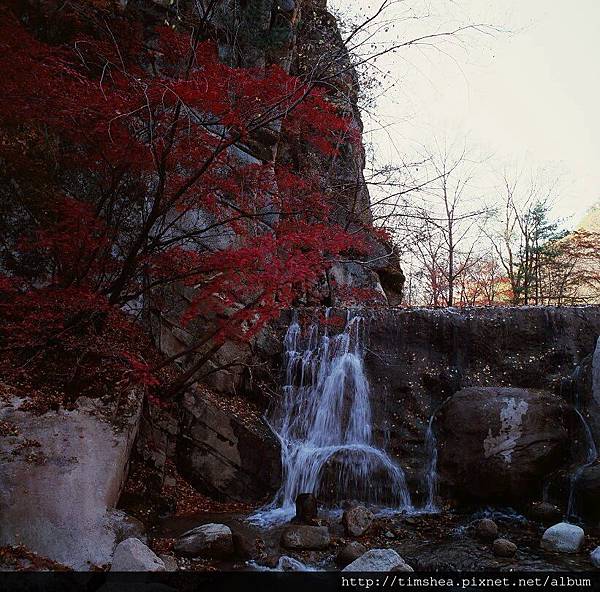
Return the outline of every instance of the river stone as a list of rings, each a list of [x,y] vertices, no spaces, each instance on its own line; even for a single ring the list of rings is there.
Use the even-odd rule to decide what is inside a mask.
[[[599,568],[600,568],[600,546],[594,549],[590,554],[590,559],[594,567]]]
[[[323,526],[291,525],[284,530],[281,537],[281,545],[288,549],[311,550],[322,550],[327,548],[330,543],[330,536],[328,528]]]
[[[492,547],[494,555],[498,557],[505,558],[511,558],[515,555],[517,550],[517,546],[509,540],[500,538],[494,541]]]
[[[439,452],[438,467],[440,478],[452,497],[464,502],[484,500],[486,504],[495,503],[523,504],[528,501],[528,495],[539,492],[547,475],[568,465],[570,445],[567,424],[572,416],[565,401],[550,393],[518,388],[496,387],[469,387],[458,391],[441,408],[437,417],[438,448]]]
[[[400,555],[395,551],[391,549],[373,549],[366,552],[360,557],[345,567],[342,571],[347,572],[378,572],[401,571],[410,572],[414,571],[410,566],[406,564]]]
[[[165,564],[149,547],[136,538],[130,538],[119,543],[115,549],[114,555],[110,571],[127,572],[146,572],[167,571]]]
[[[352,541],[343,547],[338,553],[335,560],[336,564],[342,569],[366,553],[367,549],[364,545],[356,541]]]
[[[364,534],[372,524],[373,519],[373,515],[365,506],[355,506],[344,511],[342,518],[342,523],[344,527],[346,534],[350,536],[358,537]]]
[[[493,540],[497,538],[498,532],[498,526],[494,521],[490,519],[485,518],[479,520],[474,523],[474,533],[476,537],[482,540]]]
[[[563,522],[561,522],[547,529],[542,536],[541,547],[545,550],[566,553],[577,553],[583,545],[585,535],[583,529],[575,525]]]
[[[592,523],[598,523],[600,520],[600,503],[597,502],[600,500],[600,464],[597,464],[584,468],[576,482],[575,499],[577,514],[581,516],[585,521]]]
[[[165,565],[166,571],[171,572],[178,571],[179,567],[176,559],[171,555],[162,554],[158,555]]]
[[[312,493],[301,493],[296,498],[296,514],[293,520],[296,523],[312,524],[317,518],[318,512],[317,501],[315,497]]]
[[[194,557],[198,556],[220,558],[228,557],[234,554],[234,549],[232,532],[229,527],[223,524],[210,523],[195,528],[183,534],[176,542],[174,546],[175,553],[186,556]]]
[[[543,523],[543,524],[554,523],[562,518],[563,513],[558,507],[553,504],[546,502],[534,502],[527,508],[527,515],[533,520]]]

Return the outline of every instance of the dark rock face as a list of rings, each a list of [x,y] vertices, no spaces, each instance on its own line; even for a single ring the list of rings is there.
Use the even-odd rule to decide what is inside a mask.
[[[590,355],[589,376],[592,372],[592,356],[600,330],[600,306],[584,307],[537,307],[434,310],[418,309],[414,310],[384,309],[365,312],[368,319],[368,351],[365,362],[370,383],[374,414],[380,442],[388,441],[387,446],[404,470],[415,501],[423,500],[424,484],[424,470],[427,466],[424,438],[430,416],[449,397],[462,388],[474,386],[538,389],[561,396],[567,404],[573,401],[573,395],[561,388],[585,357]],[[600,414],[585,400],[592,401],[592,381],[590,377],[580,390],[583,414],[597,417],[600,426]],[[574,441],[581,436],[581,425],[572,413],[568,419],[570,431]],[[572,450],[573,456],[581,457],[581,450]],[[600,371],[600,351],[595,366]],[[434,427],[437,431],[437,416]]]
[[[194,487],[219,499],[243,501],[261,501],[273,494],[281,481],[281,460],[279,443],[268,427],[258,415],[246,409],[243,416],[215,400],[189,393],[185,396],[181,411],[182,415],[176,450],[176,463],[179,471]]]
[[[439,470],[442,481],[452,497],[459,499],[520,503],[528,496],[540,496],[545,476],[564,466],[568,462],[569,436],[565,422],[569,414],[568,406],[555,395],[515,388],[471,387],[459,391],[441,408],[438,418],[438,436]]]

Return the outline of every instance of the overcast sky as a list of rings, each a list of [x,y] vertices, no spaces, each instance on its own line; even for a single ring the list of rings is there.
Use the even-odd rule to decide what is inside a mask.
[[[385,130],[372,135],[380,161],[395,161],[399,154],[408,155],[420,145],[430,145],[433,137],[456,141],[466,137],[469,145],[492,157],[488,161],[499,168],[514,162],[525,168],[543,167],[562,176],[561,197],[554,212],[576,223],[586,210],[600,199],[600,0],[402,0],[394,9],[398,17],[410,16],[409,7],[416,15],[428,13],[428,18],[404,20],[386,32],[382,30],[376,38],[382,42],[450,28],[466,23],[489,23],[504,30],[494,35],[467,35],[462,43],[442,43],[437,47],[407,48],[394,56],[377,61],[382,69],[390,71],[397,84],[380,99],[376,113],[377,120],[386,125]],[[347,12],[363,9],[363,14],[370,14],[379,3],[366,0],[330,0],[329,5]],[[367,127],[376,128],[376,124],[367,120]]]

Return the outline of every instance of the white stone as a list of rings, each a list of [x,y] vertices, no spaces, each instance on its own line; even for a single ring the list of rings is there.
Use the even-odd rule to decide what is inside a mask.
[[[575,553],[579,551],[584,541],[585,534],[582,528],[572,524],[562,522],[548,528],[543,534],[541,542],[541,547],[547,550],[565,553]]]
[[[399,571],[412,572],[413,570],[410,566],[406,564],[400,555],[395,551],[391,549],[372,549],[367,552],[344,568],[342,571],[359,572],[387,572],[396,569]]]
[[[149,571],[147,572],[166,571],[165,563],[147,546],[138,539],[134,538],[130,538],[118,544],[115,550],[111,568],[111,571],[128,572],[132,571],[136,572]]]
[[[600,568],[600,546],[594,549],[590,554],[590,559],[595,568]]]

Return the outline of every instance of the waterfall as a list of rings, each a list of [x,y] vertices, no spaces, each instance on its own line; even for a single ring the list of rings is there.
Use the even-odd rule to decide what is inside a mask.
[[[328,329],[329,311],[327,311],[324,329],[314,322],[304,334],[295,314],[284,338],[284,353],[285,375],[282,398],[267,420],[281,442],[282,454],[283,482],[273,501],[257,515],[261,521],[266,522],[288,519],[294,516],[296,496],[301,493],[312,493],[334,505],[346,499],[355,499],[372,505],[385,505],[399,510],[412,508],[403,470],[394,462],[386,452],[374,443],[369,385],[364,368],[363,336],[365,325],[363,318],[349,313],[343,331],[337,335],[330,335]]]
[[[582,424],[586,438],[586,442],[587,448],[585,461],[572,473],[570,480],[570,485],[566,516],[568,520],[572,517],[576,518],[576,489],[577,483],[583,471],[597,460],[598,456],[597,450],[589,424],[579,410],[579,401],[577,396],[576,401],[576,405],[574,409]]]
[[[426,432],[425,445],[428,462],[426,474],[425,478],[427,495],[426,502],[424,508],[425,512],[435,512],[439,511],[436,501],[438,492],[438,487],[437,464],[438,458],[437,441],[433,426],[435,415],[435,411],[431,416],[428,423],[428,427]]]

